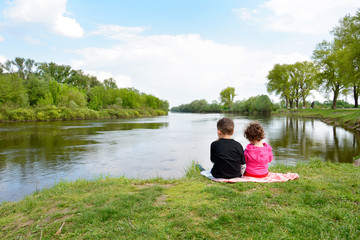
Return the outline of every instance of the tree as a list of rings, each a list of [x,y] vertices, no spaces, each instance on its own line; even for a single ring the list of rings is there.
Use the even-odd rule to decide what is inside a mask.
[[[51,76],[56,82],[61,83],[67,83],[71,82],[71,77],[77,72],[72,70],[70,66],[66,65],[59,65],[52,62],[48,63],[42,63],[38,64],[38,69],[40,74],[44,76],[45,75]]]
[[[25,60],[24,58],[16,57],[14,61],[12,61],[12,64],[17,67],[17,72],[20,77],[25,80]]]
[[[28,98],[25,87],[24,87],[22,78],[16,74],[3,74],[1,75],[0,76],[0,104],[7,104],[14,105],[20,107],[25,107],[29,105]]]
[[[25,75],[27,80],[32,73],[33,73],[33,69],[35,66],[35,61],[31,59],[26,59],[25,64]]]
[[[29,102],[31,106],[36,105],[40,99],[44,99],[46,95],[46,94],[50,94],[48,86],[48,82],[45,81],[45,80],[37,78],[34,76],[30,76],[28,80],[27,80],[25,84],[27,91],[27,92],[29,98]]]
[[[295,107],[298,108],[299,106],[299,101],[301,97],[300,88],[301,74],[298,67],[299,63],[297,64],[291,64],[287,65],[287,69],[289,77],[289,81],[290,87],[289,86],[290,98],[289,97],[290,104],[290,108],[293,108],[293,103],[295,100]]]
[[[357,108],[358,106],[358,99],[360,91],[360,9],[358,9],[354,16],[349,15],[349,14],[339,21],[340,24],[331,31],[334,36],[334,43],[338,49],[342,49],[343,54],[340,59],[343,71],[344,77],[346,77],[348,81],[349,85],[352,89],[354,100],[354,107]]]
[[[88,95],[89,100],[88,107],[94,110],[99,110],[104,107],[105,101],[105,95],[106,97],[105,88],[102,86],[96,86],[98,87],[91,88],[91,89]]]
[[[107,79],[104,80],[104,85],[107,90],[109,88],[116,89],[118,88],[116,84],[115,79],[111,78]]]
[[[281,65],[282,64],[275,64],[272,70],[270,70],[268,75],[267,78],[269,81],[267,84],[267,90],[269,93],[273,93],[277,94],[280,98],[284,99],[286,103],[286,108],[289,108],[290,98],[290,89],[291,85],[289,79],[290,75],[289,74],[289,65],[285,64]],[[291,104],[292,106],[292,101]]]
[[[315,66],[313,62],[305,61],[303,62],[298,62],[293,65],[296,72],[296,81],[294,81],[294,84],[296,84],[296,89],[298,89],[298,97],[302,100],[303,104],[303,108],[305,107],[306,99],[310,94],[311,90],[314,90],[316,86],[316,82],[318,74],[317,68]],[[299,107],[298,104],[298,100],[297,103],[297,107]]]
[[[18,57],[17,57],[12,61],[8,60],[4,63],[6,64],[0,64],[0,68],[8,72],[9,73],[13,73],[11,74],[17,73],[23,80],[27,80],[29,76],[33,71],[33,66],[34,68],[35,64],[34,60],[30,59],[26,59]],[[15,70],[14,68],[15,66]]]
[[[314,50],[312,58],[314,59],[320,70],[318,81],[323,87],[327,93],[330,92],[333,94],[333,104],[332,108],[335,109],[337,100],[342,90],[346,89],[347,83],[342,75],[342,69],[340,68],[340,64],[338,60],[342,53],[341,49],[337,48],[334,42],[323,41],[317,45],[315,50]]]
[[[228,87],[224,89],[220,92],[220,101],[223,105],[225,110],[230,110],[232,106],[234,97],[235,97],[235,88],[231,87]]]

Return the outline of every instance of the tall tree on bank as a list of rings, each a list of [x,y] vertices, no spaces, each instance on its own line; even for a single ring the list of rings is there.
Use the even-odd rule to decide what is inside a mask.
[[[272,70],[270,70],[268,75],[267,78],[269,81],[267,84],[267,91],[270,93],[274,93],[284,100],[286,104],[286,108],[289,108],[290,98],[290,89],[289,74],[288,70],[289,66],[286,64],[281,65],[279,64],[275,64]]]
[[[323,41],[317,45],[315,50],[314,50],[312,58],[314,59],[320,70],[318,77],[319,84],[323,87],[326,93],[333,93],[333,102],[332,109],[336,109],[336,103],[341,91],[345,89],[347,85],[347,83],[342,75],[342,70],[340,66],[339,58],[342,56],[343,52],[332,42]]]
[[[340,24],[333,29],[332,33],[334,36],[334,43],[337,48],[342,49],[343,54],[340,60],[342,65],[344,77],[348,79],[349,86],[353,92],[354,102],[354,107],[357,108],[358,106],[358,100],[360,89],[360,9],[358,9],[354,16],[349,15],[349,14],[339,21]]]
[[[298,90],[298,95],[300,99],[301,99],[303,104],[303,108],[305,108],[306,99],[310,94],[310,92],[316,88],[316,87],[318,72],[313,62],[305,61],[303,62],[298,62],[294,64],[294,68],[296,73],[296,80],[294,83],[293,87],[296,87]],[[297,103],[297,107],[299,107],[298,104],[298,100]]]
[[[35,66],[35,61],[31,59],[28,59],[17,57],[13,60],[8,60],[3,64],[0,63],[0,67],[2,70],[2,72],[6,71],[7,72],[13,74],[15,73],[24,80],[26,80],[30,77],[28,76],[33,73],[33,69]]]
[[[230,110],[232,106],[234,97],[235,97],[235,88],[231,87],[228,87],[224,89],[220,92],[220,101],[223,105],[225,110]]]

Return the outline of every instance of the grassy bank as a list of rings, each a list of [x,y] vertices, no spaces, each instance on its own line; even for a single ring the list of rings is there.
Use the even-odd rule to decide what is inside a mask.
[[[62,120],[76,120],[97,119],[126,118],[141,117],[158,116],[165,115],[168,113],[159,109],[146,108],[136,109],[108,108],[97,111],[84,107],[83,108],[79,107],[72,108],[64,107],[49,106],[47,107],[21,108],[11,109],[6,108],[0,109],[0,122],[10,122],[33,121],[39,121]]]
[[[298,180],[282,183],[242,183],[230,184],[213,182],[199,175],[192,167],[182,179],[165,180],[161,179],[137,180],[122,178],[103,178],[92,181],[80,180],[73,182],[62,182],[51,188],[31,195],[19,202],[9,202],[1,204],[0,213],[0,239],[360,239],[360,168],[349,164],[325,163],[318,161],[292,166],[279,165],[271,168],[271,171],[282,172],[297,172],[301,176]]]
[[[296,109],[286,110],[282,109],[272,113],[272,114],[295,116],[300,117],[313,118],[318,119],[331,125],[340,126],[347,129],[355,131],[360,133],[360,109]]]

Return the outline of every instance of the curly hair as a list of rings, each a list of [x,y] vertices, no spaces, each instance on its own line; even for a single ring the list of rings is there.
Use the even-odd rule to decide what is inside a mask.
[[[232,119],[226,117],[221,119],[217,122],[217,129],[223,134],[229,135],[233,134],[234,128],[234,123]]]
[[[246,138],[250,141],[251,141],[255,140],[260,141],[265,138],[265,134],[264,130],[261,125],[257,122],[253,122],[249,124],[245,130],[244,133],[245,138]]]

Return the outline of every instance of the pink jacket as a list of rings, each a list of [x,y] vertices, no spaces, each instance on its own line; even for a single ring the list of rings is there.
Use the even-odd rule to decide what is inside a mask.
[[[273,159],[272,149],[271,146],[266,143],[262,143],[264,147],[256,147],[252,144],[248,144],[244,152],[246,164],[246,172],[255,175],[263,175],[268,173],[268,163],[270,163]]]

